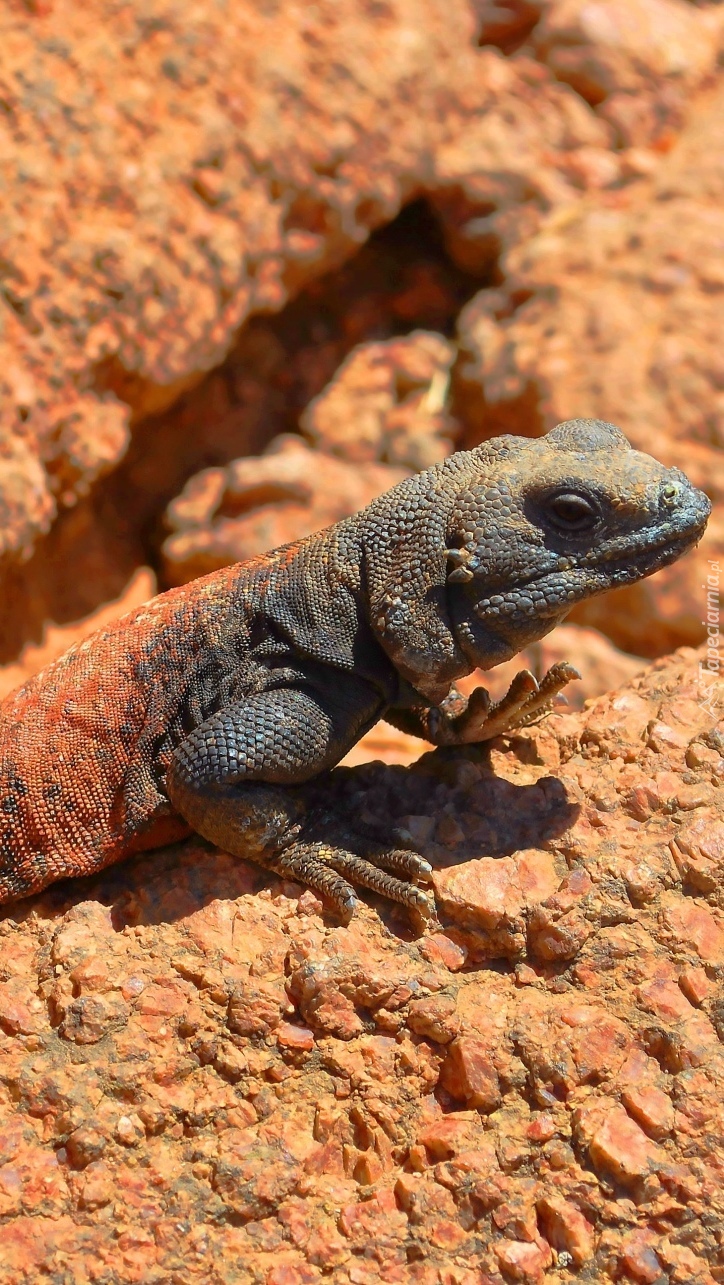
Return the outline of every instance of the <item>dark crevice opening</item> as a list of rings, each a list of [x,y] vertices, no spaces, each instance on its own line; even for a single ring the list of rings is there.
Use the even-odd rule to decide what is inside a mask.
[[[26,642],[40,640],[45,619],[61,623],[77,621],[121,594],[138,565],[158,567],[164,509],[191,476],[203,468],[223,465],[240,456],[257,454],[279,433],[296,431],[301,411],[326,385],[356,344],[428,328],[452,337],[461,307],[481,288],[493,284],[496,265],[478,273],[462,270],[448,255],[440,225],[428,202],[419,198],[407,205],[391,223],[376,231],[349,261],[306,286],[277,316],[254,316],[241,330],[226,360],[159,414],[148,416],[135,425],[128,453],[116,469],[72,508],[64,511],[25,565],[9,564],[0,573],[4,611],[0,627],[0,664],[13,660]]]

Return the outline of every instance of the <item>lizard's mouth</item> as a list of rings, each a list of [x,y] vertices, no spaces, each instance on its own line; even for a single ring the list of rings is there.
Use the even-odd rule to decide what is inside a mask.
[[[671,531],[650,534],[633,545],[624,537],[598,549],[561,559],[557,566],[508,586],[503,590],[477,600],[472,606],[477,618],[490,622],[495,618],[525,617],[542,621],[559,618],[579,602],[608,590],[621,587],[644,578],[669,565],[696,546],[705,531],[707,517],[672,538]]]
[[[578,567],[585,567],[629,570],[633,579],[639,579],[676,560],[696,545],[704,534],[710,509],[706,516],[694,526],[690,526],[673,537],[670,530],[648,536],[633,544],[624,536],[600,548],[591,550],[588,554],[576,559]]]

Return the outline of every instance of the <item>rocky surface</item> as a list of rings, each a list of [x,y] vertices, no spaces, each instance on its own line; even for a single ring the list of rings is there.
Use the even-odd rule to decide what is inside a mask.
[[[569,84],[614,127],[618,144],[626,148],[666,143],[687,115],[687,96],[714,72],[723,29],[721,10],[711,6],[697,7],[679,0],[575,0],[475,0],[480,22],[480,44],[493,43],[509,52],[530,49],[562,81]]]
[[[0,543],[13,557],[0,561],[0,659],[13,660],[26,640],[39,641],[44,621],[73,622],[118,596],[139,564],[162,565],[159,515],[195,472],[263,449],[276,434],[298,430],[301,414],[359,344],[425,327],[451,338],[458,310],[482,283],[488,287],[461,327],[463,358],[456,364],[454,412],[472,438],[497,428],[536,432],[550,411],[546,380],[553,378],[562,404],[569,384],[547,357],[546,319],[562,276],[593,299],[612,262],[604,300],[607,355],[618,384],[636,391],[642,379],[630,327],[607,322],[625,312],[630,276],[617,274],[616,226],[634,222],[627,272],[666,309],[676,285],[657,220],[667,220],[673,156],[688,156],[676,182],[687,197],[675,216],[691,225],[692,257],[712,265],[699,296],[676,312],[664,357],[652,366],[653,397],[630,397],[627,416],[639,424],[661,420],[656,380],[672,405],[656,446],[662,454],[671,421],[691,423],[685,403],[707,401],[706,425],[717,412],[717,358],[711,349],[719,256],[704,206],[717,206],[716,104],[708,106],[722,32],[722,7],[674,0],[539,0],[365,3],[234,7],[233,18],[207,4],[117,8],[100,0],[81,19],[71,6],[38,2],[3,12],[3,182],[0,403],[5,431],[0,457]],[[612,637],[625,649],[653,654],[702,636],[690,585],[674,583],[663,599],[622,605]],[[561,322],[575,362],[590,371],[600,364],[600,318],[581,319],[567,303]],[[501,393],[495,342],[480,366],[481,313],[511,337]],[[564,414],[603,410],[590,377],[571,388]],[[513,332],[538,302],[541,314],[525,344]],[[572,252],[544,261],[556,225]],[[541,261],[540,277],[520,264],[528,245]],[[671,628],[651,630],[654,611],[671,617]],[[651,632],[647,638],[622,626],[639,618]],[[646,227],[645,254],[637,248],[639,212]],[[682,128],[690,138],[683,151],[674,145]],[[706,444],[697,471],[710,473]],[[646,262],[659,255],[651,281]]]
[[[718,336],[723,313],[724,247],[721,236],[721,204],[724,193],[724,157],[720,124],[724,101],[724,85],[701,100],[698,113],[648,181],[573,205],[551,217],[535,235],[503,257],[504,286],[479,293],[461,314],[461,354],[454,371],[456,411],[472,441],[504,431],[539,433],[583,410],[619,424],[637,447],[682,468],[720,504],[724,496],[723,366]],[[696,556],[648,581],[577,609],[574,619],[600,627],[623,649],[652,656],[701,638],[703,588],[710,562],[724,555],[724,529],[718,508]]]
[[[468,201],[537,210],[573,190],[554,158],[608,145],[612,131],[578,95],[540,64],[508,64],[498,50],[477,48],[475,15],[466,0],[329,0],[311,7],[289,0],[263,7],[250,3],[227,9],[172,0],[123,7],[101,0],[84,7],[36,1],[3,8],[0,37],[5,54],[2,80],[4,212],[2,238],[3,319],[0,405],[7,430],[0,474],[3,551],[25,553],[61,507],[73,503],[127,448],[129,422],[167,406],[226,356],[238,327],[251,313],[277,311],[303,284],[342,261],[418,192],[466,190]],[[547,170],[551,181],[531,185],[529,175]]]
[[[0,1281],[204,1281],[298,1285],[316,1280],[474,1285],[601,1280],[714,1284],[724,1268],[721,1150],[724,1140],[721,976],[724,969],[722,683],[701,679],[698,655],[686,650],[580,714],[561,714],[493,750],[428,754],[413,769],[375,765],[337,773],[337,789],[364,824],[384,818],[405,827],[432,862],[440,920],[421,933],[389,907],[370,900],[347,927],[330,919],[315,896],[194,841],[121,865],[92,880],[67,884],[3,913],[0,995]]]
[[[209,469],[194,476],[167,509],[166,522],[173,532],[163,544],[164,576],[168,584],[176,584],[310,533],[351,514],[409,474],[447,457],[457,428],[446,409],[449,375],[455,349],[439,333],[416,331],[406,337],[358,345],[323,392],[309,403],[300,420],[303,437],[286,434],[275,438],[261,456],[236,460],[225,468]]]
[[[722,294],[721,5],[670,0],[339,0],[235,5],[18,0],[1,12],[0,134],[3,223],[0,232],[0,617],[1,695],[87,632],[163,587],[350,513],[409,471],[502,430],[537,435],[559,419],[587,413],[618,421],[636,445],[682,467],[720,503],[724,497],[720,345]],[[724,536],[717,508],[701,551],[649,582],[593,603],[525,655],[483,679],[498,697],[521,662],[539,673],[561,657],[583,670],[567,710],[489,751],[425,753],[423,744],[380,723],[351,753],[331,787],[364,829],[402,828],[434,865],[439,921],[424,928],[370,897],[349,926],[336,922],[314,895],[193,840],[2,911],[0,929],[0,1283],[156,1285],[408,1281],[421,1285],[561,1285],[574,1280],[712,1285],[724,1279],[723,1086],[724,993],[724,689],[688,648],[636,678],[642,657],[701,640],[709,559],[721,564]]]
[[[481,282],[463,273],[445,256],[440,227],[425,202],[412,202],[391,224],[377,231],[347,264],[311,283],[275,317],[253,317],[242,329],[226,361],[166,411],[139,421],[121,466],[93,487],[87,497],[61,512],[52,530],[27,562],[0,562],[0,596],[7,609],[0,616],[0,657],[11,661],[27,639],[38,642],[46,619],[70,625],[120,595],[139,564],[161,565],[160,544],[168,533],[160,521],[165,507],[200,469],[225,466],[239,456],[259,452],[276,436],[299,430],[299,418],[312,399],[322,392],[357,344],[388,339],[416,328],[452,334],[459,311]]]

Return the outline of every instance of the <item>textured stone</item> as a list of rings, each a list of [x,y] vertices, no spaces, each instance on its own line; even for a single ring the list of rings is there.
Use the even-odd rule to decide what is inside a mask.
[[[87,630],[153,594],[153,574],[129,575],[152,554],[160,512],[196,473],[169,513],[187,550],[165,565],[180,580],[206,556],[229,559],[327,522],[453,444],[502,430],[538,434],[553,419],[588,412],[619,420],[634,440],[723,496],[718,413],[720,89],[709,81],[722,18],[716,7],[665,0],[438,3],[237,6],[231,18],[207,5],[74,13],[42,0],[3,15],[8,188],[4,226],[3,443],[0,488],[5,547],[21,553],[64,510],[55,534],[10,584],[2,638],[48,616],[71,621],[128,585],[95,621],[48,633],[3,679],[9,689]],[[705,558],[719,556],[717,519],[699,555],[543,642],[521,661],[537,671],[563,656],[585,671],[571,708],[488,751],[420,756],[423,744],[379,726],[353,754],[386,760],[332,780],[350,815],[406,830],[436,869],[439,921],[420,936],[400,911],[369,896],[351,925],[334,923],[316,896],[191,840],[5,910],[0,918],[0,1281],[186,1281],[304,1285],[319,1279],[484,1285],[572,1276],[710,1285],[721,1275],[722,1021],[722,691],[689,650],[634,678],[639,663],[593,632],[594,622],[626,649],[649,654],[700,636]],[[455,314],[480,284],[487,286],[463,316],[450,398],[445,397]],[[135,421],[125,472],[82,498],[124,450]],[[361,242],[413,195],[426,197],[370,243]],[[489,676],[496,697],[511,675],[505,667]],[[454,265],[434,237],[433,206]]]
[[[543,1196],[538,1205],[538,1209],[547,1238],[554,1248],[569,1255],[575,1266],[582,1266],[592,1258],[594,1247],[593,1227],[576,1205],[560,1197],[552,1196]]]
[[[301,286],[350,255],[377,225],[389,221],[413,193],[468,187],[478,203],[486,198],[493,170],[497,204],[519,206],[528,174],[554,149],[605,145],[608,129],[571,90],[541,69],[534,83],[494,51],[475,47],[472,10],[464,2],[394,0],[381,11],[359,0],[301,8],[290,0],[279,7],[237,6],[231,17],[210,5],[167,4],[151,18],[137,5],[121,11],[101,0],[86,12],[44,4],[42,13],[9,7],[2,17],[7,192],[3,237],[5,312],[2,407],[9,434],[0,475],[4,550],[26,551],[35,534],[47,530],[57,506],[70,504],[126,450],[129,420],[163,409],[224,358],[241,323],[253,312],[278,310]]]
[[[700,101],[699,110],[648,179],[618,188],[605,200],[588,197],[552,214],[536,234],[512,247],[503,257],[503,283],[499,291],[483,290],[463,311],[460,323],[461,356],[454,370],[454,406],[472,441],[504,431],[537,435],[571,414],[594,414],[621,425],[638,448],[681,466],[716,499],[724,495],[724,474],[721,463],[721,354],[714,339],[719,327],[724,261],[718,228],[722,193],[721,135],[722,89],[720,84]],[[719,560],[724,549],[724,531],[715,519],[696,555],[661,575],[577,610],[573,619],[602,629],[624,651],[652,655],[701,640],[708,560]],[[573,5],[551,6],[551,21],[569,9],[605,17],[606,6]],[[701,19],[683,3],[676,8],[685,21]]]
[[[415,1280],[457,1283],[543,1281],[549,1274],[588,1271],[597,1280],[672,1280],[712,1285],[720,1268],[724,1074],[718,982],[722,912],[715,894],[697,890],[668,849],[674,838],[716,856],[724,805],[709,759],[692,769],[681,744],[654,750],[643,734],[654,718],[716,744],[716,725],[697,703],[698,655],[685,653],[658,665],[581,713],[561,714],[480,756],[475,750],[427,755],[412,769],[372,764],[332,779],[348,809],[398,824],[407,816],[436,819],[450,808],[463,836],[452,847],[428,827],[424,855],[458,881],[455,905],[439,904],[439,923],[417,936],[402,911],[369,897],[349,925],[335,923],[314,896],[195,841],[130,860],[81,885],[63,884],[0,915],[0,1208],[3,1218],[0,1282],[58,1281],[72,1260],[74,1279],[139,1279],[194,1273],[214,1281]],[[484,871],[500,866],[521,927],[516,966],[510,967],[510,938],[461,921],[466,886],[474,921],[485,893]],[[638,821],[627,811],[629,794],[647,780],[672,799],[684,779],[711,792],[695,809],[659,808]],[[545,912],[551,933],[573,915],[585,926],[566,957],[542,955],[534,924]],[[559,749],[555,779],[535,749],[550,739]],[[648,868],[646,897],[631,894],[632,869]],[[502,886],[493,881],[489,917]],[[68,1039],[87,1027],[93,1040]]]
[[[468,1102],[472,1106],[485,1111],[495,1110],[500,1104],[501,1099],[498,1075],[490,1059],[485,1043],[469,1036],[460,1036],[452,1042],[441,1070],[440,1082],[452,1097]]]

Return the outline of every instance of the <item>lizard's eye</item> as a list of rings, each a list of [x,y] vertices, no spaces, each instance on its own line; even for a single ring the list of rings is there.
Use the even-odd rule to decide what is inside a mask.
[[[581,532],[591,529],[595,524],[598,516],[596,508],[585,496],[572,492],[562,492],[549,498],[546,504],[546,513],[553,525],[562,531]]]

